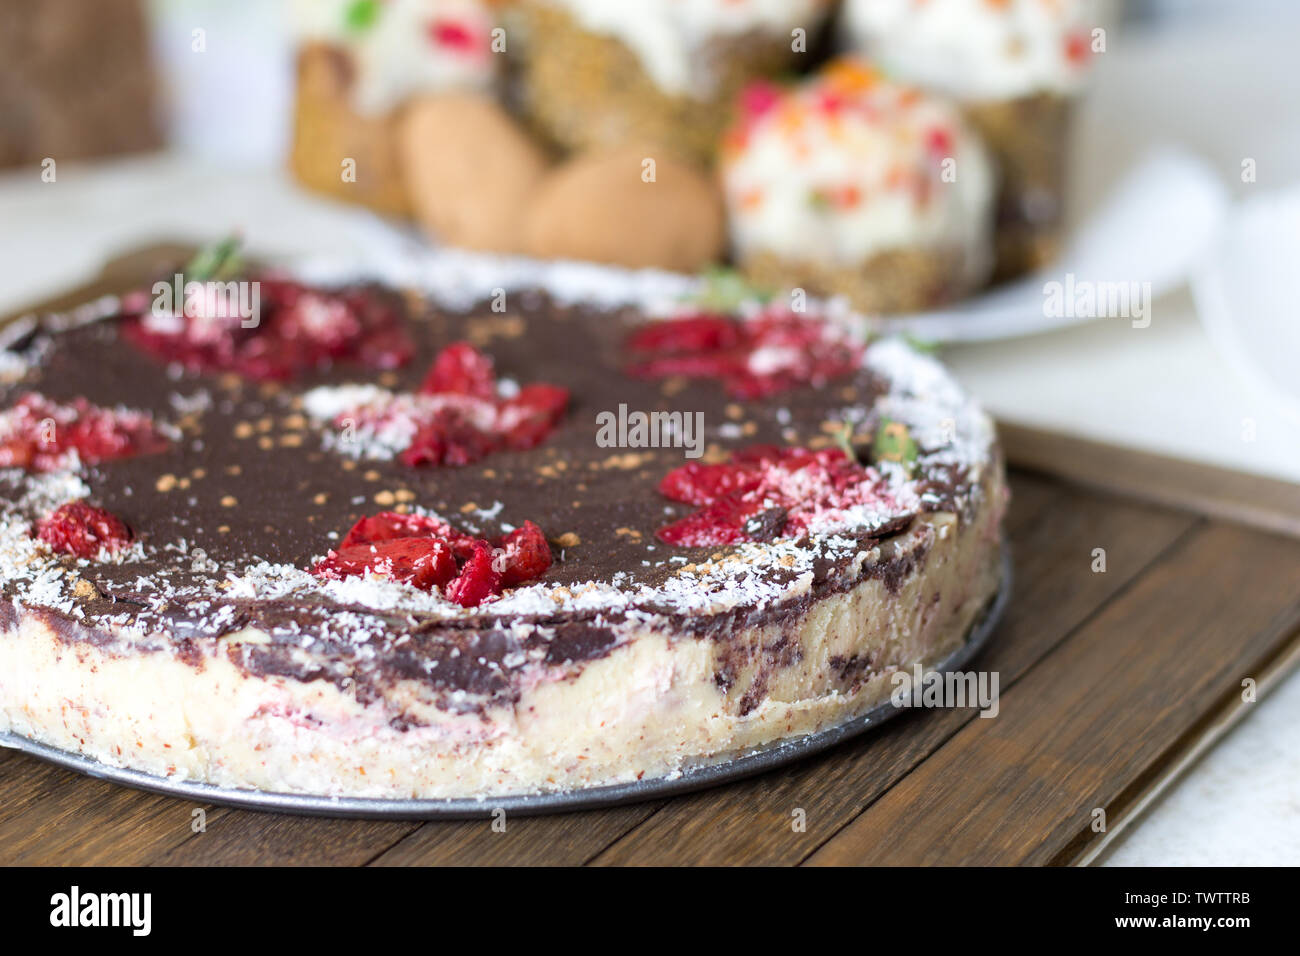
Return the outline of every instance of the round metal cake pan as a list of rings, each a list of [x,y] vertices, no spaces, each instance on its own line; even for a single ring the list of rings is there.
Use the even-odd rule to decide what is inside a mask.
[[[333,797],[224,788],[200,782],[175,781],[131,769],[115,767],[14,734],[0,734],[0,745],[99,779],[194,802],[273,812],[346,818],[425,819],[470,819],[487,817],[502,809],[509,815],[537,815],[577,810],[596,809],[683,794],[746,778],[815,755],[878,726],[910,708],[899,708],[887,700],[861,715],[834,727],[723,758],[668,776],[622,784],[566,791],[476,798],[436,799],[394,799]],[[960,648],[929,670],[945,673],[963,669],[981,650],[997,627],[1009,600],[1012,584],[1010,553],[1003,551],[1001,587]]]

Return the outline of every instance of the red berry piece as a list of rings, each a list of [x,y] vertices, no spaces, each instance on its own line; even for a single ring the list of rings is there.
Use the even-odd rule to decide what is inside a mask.
[[[405,582],[424,590],[447,584],[457,575],[456,561],[449,544],[435,538],[406,537],[380,541],[375,543],[346,546],[331,552],[313,568],[313,573],[328,580],[334,580],[363,575],[368,572],[397,581]]]
[[[340,547],[347,548],[355,545],[368,544],[405,537],[436,536],[447,526],[435,519],[420,515],[391,512],[382,512],[376,515],[363,517],[357,521],[344,537]]]
[[[507,446],[517,450],[526,450],[537,446],[551,433],[561,420],[569,400],[569,391],[562,387],[540,383],[535,383],[523,387],[517,396],[504,402],[500,409],[500,426]]]
[[[758,315],[744,319],[727,316],[705,315],[656,322],[635,331],[626,344],[631,358],[626,370],[632,376],[650,379],[677,376],[719,380],[731,395],[742,398],[757,398],[802,385],[818,386],[852,372],[860,364],[862,348],[841,330],[818,318],[801,316],[773,307]]]
[[[741,543],[753,540],[747,532],[746,527],[752,517],[763,511],[765,506],[762,499],[753,500],[734,493],[717,500],[691,515],[660,529],[657,533],[658,537],[666,543],[682,547],[703,546],[716,546]]]
[[[389,541],[399,537],[438,537],[450,543],[459,557],[468,557],[474,538],[429,515],[404,515],[397,511],[383,511],[379,514],[360,519],[343,538],[342,548],[348,548],[352,545],[368,545],[378,541]],[[464,555],[460,555],[461,545],[465,545]]]
[[[742,344],[742,328],[739,322],[730,317],[713,315],[700,315],[668,321],[650,323],[637,330],[629,338],[627,347],[633,351],[666,354],[676,354],[727,349]]]
[[[474,537],[458,530],[443,521],[427,516],[394,512],[382,512],[376,515],[361,518],[349,531],[342,542],[341,548],[362,544],[368,544],[408,537],[430,537],[444,540],[450,545],[456,557],[462,560],[469,557],[473,550]]]
[[[670,499],[698,506],[706,505],[726,494],[751,490],[757,488],[761,482],[761,475],[757,469],[751,466],[737,463],[724,463],[708,465],[691,462],[668,473],[661,481],[659,487],[659,492]]]
[[[54,402],[36,393],[26,393],[6,412],[0,413],[0,467],[21,467],[34,471],[47,471],[67,467],[74,451],[82,463],[89,464],[159,452],[167,447],[168,441],[157,431],[148,415],[98,407],[80,397],[67,404]]]
[[[467,342],[457,342],[444,348],[437,356],[419,390],[423,394],[452,394],[467,395],[487,400],[494,399],[496,392],[496,382],[492,361]]]
[[[491,433],[481,430],[472,418],[463,411],[454,407],[438,409],[431,421],[421,427],[402,456],[402,461],[409,466],[440,465],[463,466],[480,460],[499,448],[501,444],[500,438]]]
[[[409,360],[414,350],[394,300],[370,288],[360,287],[338,290],[316,289],[290,279],[253,275],[243,281],[258,284],[257,315],[230,309],[231,299],[213,295],[188,302],[186,309],[165,315],[154,314],[152,297],[128,296],[121,326],[124,338],[159,360],[177,363],[194,372],[233,372],[254,380],[284,380],[339,361],[359,362],[376,368],[395,369]],[[252,305],[251,295],[239,308]]]
[[[665,543],[681,546],[714,546],[795,537],[805,532],[815,519],[862,504],[886,511],[895,506],[879,474],[837,448],[820,450],[756,446],[736,452],[730,462],[708,465],[689,463],[671,471],[661,480],[660,491],[665,497],[698,506],[698,511],[656,532]]]
[[[428,590],[444,586],[447,598],[468,608],[502,592],[503,587],[516,585],[543,575],[553,562],[550,547],[540,527],[528,521],[494,544],[460,531],[433,517],[386,512],[362,518],[352,527],[337,550],[332,550],[312,568],[312,573],[329,581],[372,573]]]
[[[501,450],[527,450],[543,442],[561,421],[569,401],[569,390],[543,382],[525,385],[511,398],[500,398],[491,360],[467,343],[461,342],[445,347],[435,359],[416,396],[408,394],[395,397],[387,406],[343,412],[335,422],[361,419],[376,431],[396,422],[415,431],[411,441],[401,453],[401,460],[409,466],[460,466],[470,464]]]
[[[553,559],[549,544],[540,527],[530,521],[525,521],[523,525],[505,535],[499,544],[505,553],[505,569],[502,575],[502,585],[513,586],[540,576],[551,566]]]
[[[103,550],[113,554],[127,546],[133,537],[130,529],[116,516],[105,510],[91,506],[80,500],[62,505],[37,524],[35,536],[50,546],[55,552],[70,554],[79,558],[94,559]]]
[[[465,607],[476,607],[488,598],[501,593],[502,585],[502,575],[493,567],[494,551],[486,541],[478,541],[475,546],[473,555],[465,562],[458,577],[449,585],[446,592],[448,599]]]

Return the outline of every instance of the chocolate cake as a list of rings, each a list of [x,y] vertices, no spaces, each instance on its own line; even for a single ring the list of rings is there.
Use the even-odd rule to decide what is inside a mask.
[[[569,789],[652,777],[839,723],[887,697],[891,673],[942,658],[958,647],[996,589],[1005,482],[991,422],[934,361],[896,340],[870,340],[856,317],[820,303],[801,311],[745,298],[722,307],[705,287],[674,276],[446,255],[351,275],[328,264],[240,272],[240,292],[209,284],[178,306],[148,282],[62,315],[31,316],[7,327],[0,359],[0,727],[114,765],[229,787],[388,798],[481,796]],[[186,275],[217,276],[212,258],[186,266]],[[236,308],[256,283],[258,309]]]

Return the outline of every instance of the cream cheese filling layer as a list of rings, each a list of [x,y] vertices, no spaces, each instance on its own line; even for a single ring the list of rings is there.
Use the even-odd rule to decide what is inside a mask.
[[[476,797],[580,788],[671,774],[693,764],[831,726],[888,698],[892,673],[939,660],[957,648],[999,584],[999,527],[1004,493],[998,477],[972,523],[939,513],[919,520],[898,545],[917,556],[896,592],[874,577],[815,601],[800,617],[738,631],[721,639],[691,636],[643,621],[629,622],[612,652],[565,674],[522,681],[517,701],[455,711],[430,704],[418,687],[396,686],[382,699],[366,704],[335,683],[244,673],[225,653],[232,642],[269,641],[263,633],[246,631],[206,641],[198,663],[164,652],[117,651],[109,644],[63,640],[39,617],[21,611],[17,625],[0,635],[0,728],[111,764],[178,779],[271,791],[375,797]],[[404,730],[393,726],[398,713],[418,719]],[[860,560],[871,563],[880,555],[865,551]]]

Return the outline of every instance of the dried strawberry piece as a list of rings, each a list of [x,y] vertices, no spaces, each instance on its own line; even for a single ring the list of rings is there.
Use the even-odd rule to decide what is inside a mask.
[[[97,557],[103,549],[112,554],[127,546],[133,537],[131,531],[121,519],[106,510],[91,506],[82,501],[73,501],[60,506],[37,524],[35,536],[50,546],[55,552],[71,554],[79,558],[90,559]]]
[[[697,315],[670,321],[649,323],[636,331],[629,337],[628,348],[634,351],[675,354],[726,349],[741,344],[742,334],[741,324],[731,317],[715,315]]]
[[[489,400],[496,395],[496,382],[492,361],[467,342],[456,342],[442,349],[436,357],[419,390],[423,394],[462,394]]]
[[[694,354],[684,353],[653,357],[632,364],[627,368],[628,373],[638,378],[655,379],[676,376],[691,378],[714,378],[723,380],[728,383],[747,375],[748,352],[742,349],[715,353]]]
[[[383,512],[357,520],[337,550],[332,550],[312,568],[312,573],[329,581],[372,573],[424,589],[445,587],[447,598],[470,608],[502,592],[504,587],[517,585],[542,575],[553,563],[549,545],[540,527],[529,521],[495,542],[475,537],[428,516]]]
[[[697,506],[699,510],[658,530],[659,539],[678,546],[716,546],[796,536],[807,531],[815,518],[863,504],[886,513],[898,507],[881,475],[838,448],[818,450],[761,445],[735,452],[730,462],[708,465],[689,463],[666,474],[658,486],[665,497]]]
[[[660,493],[671,499],[699,506],[705,505],[726,494],[746,491],[758,487],[761,477],[753,467],[737,463],[724,463],[708,465],[692,462],[668,472],[658,485]]]
[[[396,368],[408,361],[414,350],[394,299],[370,287],[356,287],[338,290],[318,289],[284,277],[249,275],[241,284],[227,283],[229,289],[242,290],[244,284],[257,283],[257,315],[244,315],[239,309],[252,306],[251,292],[237,304],[230,295],[204,294],[165,314],[155,314],[152,297],[140,295],[125,296],[122,335],[137,347],[163,361],[175,362],[194,372],[233,372],[254,380],[284,380],[337,361],[353,361],[380,368]]]
[[[748,499],[739,494],[731,494],[712,502],[693,514],[658,530],[657,536],[666,543],[678,546],[717,546],[747,542],[753,540],[745,528],[751,518],[764,510],[764,501]]]
[[[862,345],[849,339],[846,333],[820,318],[800,316],[771,306],[755,316],[744,318],[708,314],[657,322],[637,330],[627,340],[632,358],[625,370],[634,377],[652,379],[675,376],[719,379],[731,395],[742,398],[757,398],[802,385],[820,385],[852,372],[861,362]]]
[[[505,568],[502,574],[502,585],[511,586],[540,576],[551,566],[553,559],[549,544],[540,527],[530,521],[525,521],[523,525],[506,534],[501,540],[500,547],[505,551]]]
[[[400,459],[409,466],[438,465],[460,466],[470,464],[501,450],[526,450],[541,444],[560,422],[569,401],[569,390],[543,382],[524,385],[513,397],[499,398],[491,360],[467,343],[457,342],[440,351],[418,392],[390,396],[388,402],[343,412],[335,421],[361,421],[377,433],[394,424],[414,432]]]
[[[376,515],[363,517],[356,522],[344,537],[340,548],[347,548],[355,545],[368,544],[405,537],[438,536],[447,526],[441,521],[422,515],[393,512],[382,512]]]
[[[157,431],[148,414],[103,408],[78,397],[68,404],[54,402],[37,393],[26,393],[9,409],[0,414],[0,467],[19,467],[40,472],[66,467],[71,453],[75,451],[82,462],[88,464],[160,452],[168,446],[168,441]]]
[[[347,548],[354,545],[371,544],[405,537],[431,537],[446,540],[457,558],[464,559],[472,553],[475,538],[438,519],[422,515],[393,512],[382,512],[376,515],[364,517],[357,521],[344,538],[340,547]]]
[[[494,554],[492,547],[484,540],[475,543],[474,553],[464,564],[459,575],[448,587],[446,592],[448,599],[465,607],[475,607],[491,596],[501,593],[503,583],[502,576],[493,566]]]
[[[760,444],[746,447],[733,453],[729,462],[709,464],[690,462],[671,471],[660,481],[659,490],[661,494],[674,500],[699,506],[706,505],[725,495],[750,491],[759,487],[763,480],[763,467],[777,462],[803,459],[816,454],[802,449]]]
[[[406,582],[425,590],[445,585],[457,575],[457,568],[451,545],[432,537],[404,537],[370,543],[345,546],[331,552],[313,567],[312,573],[328,580],[337,580],[370,572],[397,581]]]
[[[541,383],[534,383],[523,387],[517,396],[505,401],[500,408],[502,429],[507,445],[515,450],[526,450],[537,446],[553,431],[562,417],[569,401],[570,391],[562,387]]]
[[[410,466],[431,465],[463,466],[482,459],[500,447],[501,440],[492,434],[484,431],[463,411],[454,407],[446,407],[435,412],[432,420],[420,428],[402,455],[402,461]]]

